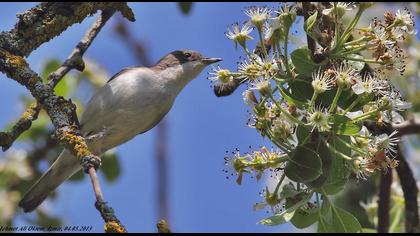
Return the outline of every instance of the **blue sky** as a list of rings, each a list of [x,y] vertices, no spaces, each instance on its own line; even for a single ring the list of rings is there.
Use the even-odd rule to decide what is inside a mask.
[[[222,170],[225,151],[232,151],[235,147],[247,152],[249,145],[256,148],[261,145],[269,145],[268,141],[262,139],[254,130],[246,126],[247,108],[242,101],[241,88],[229,97],[218,98],[214,95],[206,74],[211,69],[207,69],[181,92],[166,120],[168,128],[168,142],[169,222],[173,232],[280,232],[295,231],[294,227],[287,224],[276,227],[257,225],[256,222],[269,215],[265,211],[255,212],[251,209],[253,204],[262,200],[258,194],[265,186],[263,180],[257,183],[255,179],[245,178],[240,187],[232,180],[226,180]],[[137,20],[133,23],[128,23],[131,31],[146,44],[152,61],[155,62],[168,52],[178,49],[191,49],[196,50],[209,57],[220,57],[225,60],[219,64],[223,67],[234,70],[239,57],[243,54],[224,35],[227,26],[237,21],[241,22],[247,19],[242,12],[245,6],[262,4],[252,3],[195,3],[191,12],[188,16],[182,14],[176,3],[129,3],[135,14]],[[155,191],[156,181],[154,150],[156,131],[154,129],[120,146],[117,150],[120,158],[122,173],[118,180],[109,184],[100,174],[100,180],[105,198],[112,206],[120,219],[130,232],[156,232],[156,224],[158,220]],[[59,187],[59,199],[46,207],[65,220],[65,225],[93,225],[93,232],[103,232],[103,222],[93,205],[95,200],[89,179],[85,178],[82,183],[67,182]],[[116,15],[105,26],[84,56],[96,61],[112,75],[128,66],[136,66],[136,61],[133,55],[113,31]],[[28,61],[35,71],[40,72],[44,62],[51,58],[57,58],[63,61],[67,57],[95,19],[96,15],[71,27],[58,37],[43,45],[29,56]],[[19,97],[23,94],[30,95],[22,86],[0,74],[0,128],[4,126],[21,114],[23,108],[19,106]],[[12,29],[16,21],[15,13],[22,12],[36,4],[34,3],[0,3],[0,31]],[[92,95],[93,91],[80,91],[85,103]],[[300,21],[297,30],[302,31]],[[271,7],[279,4],[270,3]]]
[[[176,232],[271,232],[292,230],[291,226],[268,227],[255,224],[261,219],[269,215],[264,212],[255,212],[251,209],[253,204],[262,200],[258,193],[264,187],[263,182],[257,184],[255,179],[246,178],[243,185],[239,186],[232,180],[226,180],[223,170],[223,157],[226,150],[230,151],[237,147],[246,152],[249,145],[256,147],[267,143],[253,129],[246,127],[247,107],[242,103],[241,89],[231,96],[219,99],[214,95],[207,77],[208,68],[184,89],[177,99],[171,111],[165,119],[168,125],[169,193],[169,221],[172,230]],[[190,15],[186,16],[182,14],[175,3],[128,3],[135,13],[137,21],[128,25],[135,35],[146,43],[153,63],[171,50],[182,49],[191,49],[196,50],[207,56],[224,58],[221,66],[234,69],[241,53],[224,35],[227,26],[237,21],[245,21],[246,17],[241,10],[250,3],[195,3]],[[152,130],[126,143],[118,148],[122,172],[118,180],[108,185],[104,178],[100,178],[105,198],[115,210],[120,219],[130,232],[155,232],[158,219],[156,207],[154,145],[156,130]],[[86,177],[82,183],[65,183],[59,187],[59,200],[47,206],[56,214],[62,217],[67,225],[92,225],[95,232],[102,232],[103,222],[93,205],[94,197],[89,180]],[[103,29],[84,56],[99,62],[112,75],[127,66],[136,65],[136,61],[132,54],[116,35],[112,31],[116,15]],[[74,26],[48,43],[43,45],[29,56],[28,60],[34,70],[39,72],[43,62],[50,58],[65,59],[95,19],[96,15]],[[0,87],[2,92],[0,126],[3,126],[18,116],[23,108],[18,106],[18,99],[21,94],[29,94],[24,88],[0,74]],[[15,25],[17,12],[22,12],[36,3],[2,3],[0,30],[9,30]],[[83,96],[87,100],[92,95],[92,91],[87,91]]]

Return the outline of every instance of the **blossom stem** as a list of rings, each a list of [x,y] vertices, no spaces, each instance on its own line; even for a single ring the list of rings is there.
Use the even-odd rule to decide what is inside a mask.
[[[359,96],[353,101],[351,105],[344,110],[342,114],[343,115],[347,114],[352,109],[361,101],[359,100],[361,100],[365,97],[362,95],[360,96]]]
[[[322,138],[321,139],[322,141],[327,147],[328,148],[338,156],[346,160],[352,160],[352,158],[336,150],[335,148]]]
[[[288,59],[288,41],[289,31],[289,27],[286,27],[285,41],[284,46],[284,55],[285,59],[284,62],[286,69],[287,73],[291,78],[292,76],[292,74],[289,66]]]
[[[344,59],[348,60],[357,61],[368,63],[370,63],[381,64],[381,65],[385,64],[385,62],[379,61],[372,59],[363,59],[365,58],[361,59],[352,57],[345,56]]]
[[[364,36],[361,37],[355,40],[348,42],[344,43],[344,46],[349,46],[353,44],[355,44],[361,42],[365,40],[368,40],[368,37]]]
[[[335,19],[334,23],[335,29],[334,41],[334,45],[338,45],[337,44],[339,41],[339,33],[338,18],[337,20],[338,14],[337,3],[335,2],[333,3],[334,7],[333,5]]]
[[[355,146],[341,139],[340,137],[336,136],[337,140],[338,140],[347,147],[351,149],[356,152],[357,152],[362,155],[365,155],[366,153],[366,151],[364,151],[358,147]]]
[[[319,215],[321,211],[320,208],[320,204],[319,193],[317,192],[315,193],[317,206],[319,210],[318,213],[319,211]]]
[[[379,111],[378,109],[374,109],[374,110],[367,112],[358,116],[353,118],[353,121],[356,122],[366,119],[370,118],[371,117],[376,116],[378,111]]]
[[[243,48],[245,52],[251,61],[256,62],[255,58],[254,58],[248,49],[249,48],[247,48],[243,45],[241,45]]]
[[[296,123],[302,125],[306,125],[303,122],[292,115],[281,106],[281,104],[279,104],[277,100],[273,97],[272,93],[269,94],[271,95],[269,95],[271,99],[276,105],[281,112],[290,120]]]
[[[263,51],[263,54],[266,59],[268,59],[268,56],[264,41],[262,35],[262,33],[260,29],[258,29],[258,33],[260,41],[261,47]]]
[[[273,194],[278,194],[278,192],[282,183],[285,178],[285,173],[283,173],[280,178],[279,182],[278,182],[274,191]]]
[[[343,87],[342,86],[338,86],[338,88],[333,100],[333,101],[329,110],[330,113],[334,112],[336,108],[339,98],[343,90]]]
[[[314,107],[315,101],[318,96],[318,94],[315,90],[310,101],[309,107],[309,111],[310,111],[312,112]]]
[[[363,45],[355,48],[353,48],[347,51],[342,52],[341,55],[342,56],[350,54],[353,54],[361,51],[366,49],[367,47],[367,45]]]
[[[338,42],[338,43],[335,48],[340,48],[341,44],[345,43],[348,38],[350,35],[353,29],[357,24],[362,14],[365,9],[359,6],[358,10],[355,16],[349,25],[346,29],[342,36]]]

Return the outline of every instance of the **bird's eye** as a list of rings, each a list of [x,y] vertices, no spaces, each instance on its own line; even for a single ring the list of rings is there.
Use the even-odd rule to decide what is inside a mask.
[[[184,52],[184,55],[186,58],[190,58],[191,57],[191,53],[186,52],[185,54]]]

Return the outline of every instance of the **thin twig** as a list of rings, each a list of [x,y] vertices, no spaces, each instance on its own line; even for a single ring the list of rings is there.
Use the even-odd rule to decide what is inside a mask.
[[[31,104],[25,111],[17,122],[12,128],[11,131],[7,132],[0,132],[0,147],[1,145],[3,151],[7,150],[11,147],[14,142],[20,135],[31,127],[33,121],[36,120],[41,109],[41,107],[39,103],[35,101],[31,103]]]
[[[108,11],[103,11],[99,17],[94,23],[83,38],[78,44],[60,68],[53,72],[48,76],[49,83],[48,83],[51,88],[55,87],[60,81],[71,69],[76,69],[83,72],[85,66],[82,58],[84,54],[102,28],[109,19],[115,12],[115,10],[110,10]]]
[[[378,211],[377,215],[378,217],[378,221],[377,232],[380,233],[388,233],[389,229],[390,221],[390,198],[392,179],[392,170],[382,174],[380,178],[380,184],[378,198],[379,196],[378,203]]]
[[[302,7],[304,19],[306,22],[309,17],[310,17],[310,13],[312,9],[311,4],[310,2],[302,2]],[[315,41],[307,34],[307,43],[308,47],[312,53],[312,57],[314,57],[315,53],[316,47]]]
[[[171,233],[171,232],[166,221],[164,220],[160,220],[157,224],[158,233]]]
[[[416,180],[413,175],[412,171],[406,160],[402,151],[398,146],[396,159],[399,161],[399,165],[396,168],[400,181],[401,186],[402,188],[405,201],[405,223],[406,233],[420,233],[419,210],[417,198],[418,196],[418,190]]]

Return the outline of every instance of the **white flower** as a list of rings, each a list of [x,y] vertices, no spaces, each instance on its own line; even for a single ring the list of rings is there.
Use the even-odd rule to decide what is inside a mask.
[[[314,90],[314,92],[319,94],[331,89],[332,87],[332,78],[320,69],[318,71],[313,73],[312,76],[313,80],[312,82],[312,86]]]
[[[281,21],[280,21],[277,16],[276,18],[273,18],[269,19],[268,27],[267,28],[265,32],[265,37],[264,35],[265,40],[268,40],[274,38],[277,40],[280,40],[280,37],[284,26],[283,25]]]
[[[399,124],[405,121],[404,120],[404,119],[402,115],[401,115],[397,112],[392,110],[392,111],[389,112],[385,111],[386,112],[381,112],[381,116],[382,116],[384,122],[386,123],[395,124]]]
[[[243,97],[243,100],[246,105],[250,106],[254,106],[257,102],[257,100],[254,93],[252,92],[254,91],[246,90],[242,93]]]
[[[271,88],[270,79],[269,79],[265,77],[261,77],[255,80],[250,83],[250,89],[259,91],[261,95],[266,96],[270,94],[271,92]]]
[[[238,67],[238,72],[250,80],[254,80],[255,79],[260,75],[259,66],[258,64],[251,62],[249,62],[245,60],[240,63]]]
[[[277,19],[282,23],[284,27],[289,28],[290,28],[294,21],[295,21],[297,13],[297,9],[295,5],[290,5],[284,4],[286,5],[282,5],[278,11],[274,11],[278,14]]]
[[[404,33],[405,35],[405,30],[401,27],[394,27],[393,29],[392,27],[390,34],[391,32],[392,37],[397,41],[401,42],[401,41],[405,40]]]
[[[337,85],[346,88],[350,88],[356,76],[356,72],[354,68],[348,63],[347,62],[343,62],[338,66],[334,68],[334,72]]]
[[[329,121],[329,115],[326,111],[322,111],[319,107],[318,109],[316,109],[312,112],[308,114],[309,116],[307,117],[309,126],[310,125],[313,126],[313,129],[317,128],[319,132],[329,131],[331,128]]]
[[[388,100],[390,103],[392,107],[392,110],[401,111],[411,108],[412,104],[409,102],[403,101],[399,92],[394,90],[391,90],[384,98]]]
[[[405,8],[402,12],[398,9],[396,13],[395,23],[405,32],[409,34],[416,34],[417,32],[416,27],[415,29],[414,16],[406,9]]]
[[[386,47],[387,49],[391,49],[395,44],[396,42],[392,40],[389,39],[388,34],[385,27],[379,24],[374,24],[373,26],[372,22],[369,27],[374,35],[375,37],[376,38],[368,42],[368,48],[376,48],[380,45],[382,45]]]
[[[269,17],[270,19],[271,10],[265,7],[249,7],[245,12],[245,14],[251,18],[251,23],[255,25],[258,30],[262,31],[265,22]]]
[[[382,88],[380,84],[379,82],[378,84],[376,77],[372,77],[370,74],[366,75],[362,78],[358,78],[356,81],[356,82],[352,87],[353,92],[358,95],[365,93],[369,94],[377,90],[381,90]]]
[[[337,18],[342,18],[346,11],[350,11],[355,7],[354,3],[350,2],[330,2],[331,8],[324,9],[322,12],[322,14],[327,15],[333,17],[335,17],[335,13],[337,12]]]
[[[274,59],[272,60],[267,58],[262,59],[259,57],[257,57],[256,60],[256,64],[258,67],[258,71],[259,69],[260,76],[263,76],[271,78],[272,77],[278,73],[279,69],[278,65]]]
[[[396,154],[396,150],[397,146],[400,141],[400,139],[399,137],[395,137],[399,131],[395,130],[389,135],[387,134],[381,134],[375,137],[372,144],[373,146],[374,147],[380,150],[386,151],[388,154],[392,155],[392,156]]]
[[[231,82],[233,79],[232,73],[229,70],[225,69],[221,69],[218,65],[217,68],[214,68],[213,66],[213,72],[210,72],[209,74],[214,76],[209,77],[208,79],[212,81],[218,81],[223,84],[225,84]]]
[[[293,123],[290,123],[288,119],[286,117],[280,116],[276,118],[275,118],[272,124],[272,128],[274,136],[280,140],[285,140],[291,138],[292,132],[293,134],[294,127]]]
[[[228,30],[228,32],[226,34],[227,37],[235,42],[235,46],[237,46],[237,44],[239,44],[243,47],[245,47],[246,40],[254,39],[249,35],[252,31],[252,28],[248,22],[241,27],[243,28],[240,28],[238,23],[236,23],[233,25],[233,29],[232,31],[229,27]]]

